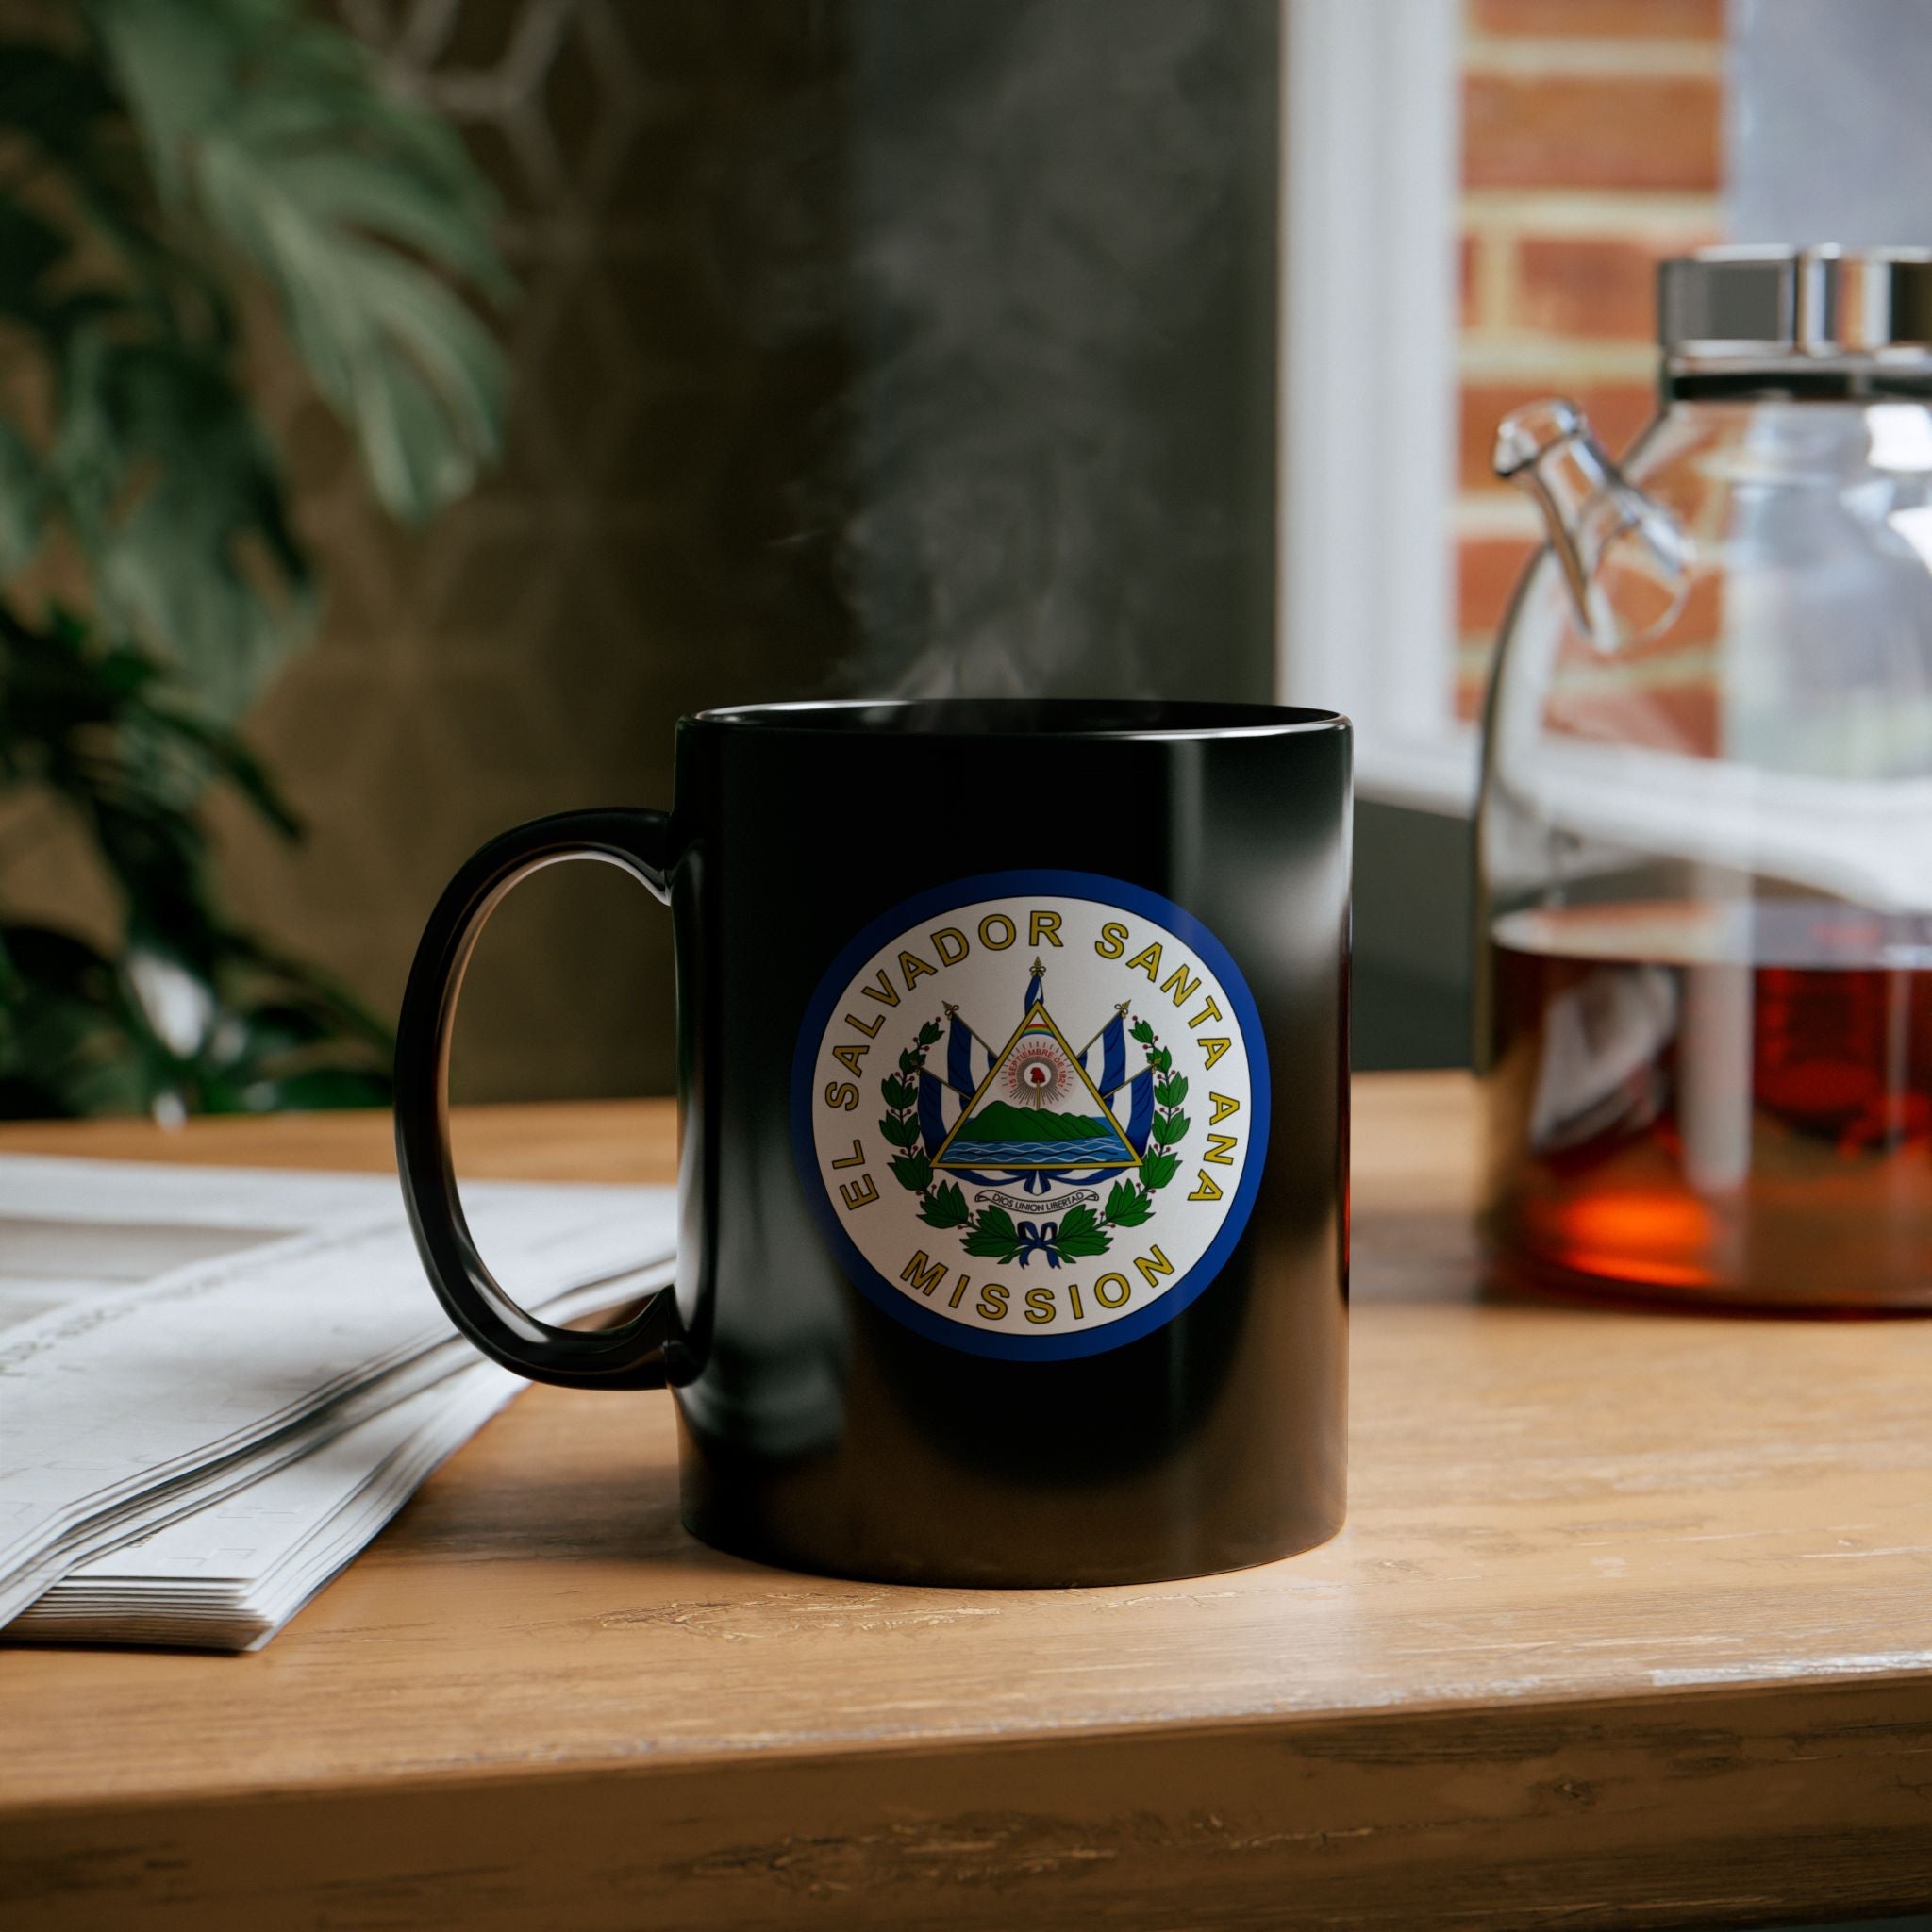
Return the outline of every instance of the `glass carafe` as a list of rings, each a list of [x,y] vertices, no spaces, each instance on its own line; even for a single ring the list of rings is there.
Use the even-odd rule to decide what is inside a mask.
[[[1502,425],[1496,465],[1540,502],[1550,541],[1528,567],[1502,635],[1488,700],[1478,838],[1477,1058],[1488,1114],[1487,1237],[1500,1275],[1532,1289],[1706,1304],[1854,1310],[1932,1307],[1932,260],[1913,253],[1710,251],[1662,269],[1663,408],[1620,469],[1566,403],[1534,404]]]

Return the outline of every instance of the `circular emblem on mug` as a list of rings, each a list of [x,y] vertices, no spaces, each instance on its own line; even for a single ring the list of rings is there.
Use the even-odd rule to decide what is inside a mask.
[[[1270,1089],[1258,1015],[1237,965],[1212,934],[1172,901],[1124,882],[1085,873],[1030,869],[977,875],[904,901],[855,937],[822,979],[798,1039],[792,1086],[794,1148],[808,1198],[855,1284],[878,1307],[928,1338],[970,1352],[1011,1359],[1058,1360],[1118,1347],[1170,1321],[1210,1286],[1246,1224],[1267,1150]]]

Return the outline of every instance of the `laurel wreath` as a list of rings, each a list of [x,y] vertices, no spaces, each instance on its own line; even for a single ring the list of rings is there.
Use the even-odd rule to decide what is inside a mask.
[[[1154,1150],[1142,1156],[1137,1180],[1124,1177],[1114,1183],[1105,1206],[1099,1212],[1083,1204],[1071,1208],[1042,1233],[1028,1223],[1017,1224],[1006,1209],[991,1206],[973,1213],[958,1182],[938,1182],[924,1148],[917,1116],[918,1080],[930,1049],[943,1035],[937,1019],[921,1025],[914,1045],[900,1052],[897,1072],[881,1080],[881,1094],[889,1112],[877,1124],[887,1141],[900,1150],[889,1166],[902,1187],[921,1196],[919,1219],[934,1228],[963,1230],[966,1254],[1024,1267],[1034,1252],[1045,1252],[1053,1267],[1062,1258],[1092,1257],[1108,1252],[1114,1230],[1141,1226],[1153,1217],[1155,1194],[1174,1179],[1190,1122],[1182,1108],[1188,1093],[1188,1079],[1173,1072],[1173,1057],[1145,1020],[1136,1020],[1128,1032],[1145,1052],[1147,1066],[1154,1072],[1157,1110],[1149,1134]]]

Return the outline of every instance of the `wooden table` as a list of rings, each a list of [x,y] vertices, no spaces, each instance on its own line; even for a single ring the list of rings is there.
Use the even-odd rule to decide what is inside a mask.
[[[1467,1221],[1473,1115],[1466,1083],[1444,1075],[1358,1083],[1352,1520],[1331,1546],[1274,1567],[1195,1582],[1068,1593],[890,1589],[797,1577],[711,1554],[678,1529],[669,1399],[530,1391],[452,1462],[373,1549],[260,1656],[0,1653],[0,1924],[7,1926],[613,1928],[1107,1924],[1119,1927],[1684,1925],[1911,1909],[1932,1898],[1932,1325],[1664,1318],[1478,1303]],[[476,1174],[665,1179],[673,1170],[669,1109],[641,1105],[476,1112],[461,1124],[465,1170]],[[6,1131],[0,1145],[206,1160],[386,1166],[384,1124],[341,1117],[205,1126],[174,1137],[125,1125]]]

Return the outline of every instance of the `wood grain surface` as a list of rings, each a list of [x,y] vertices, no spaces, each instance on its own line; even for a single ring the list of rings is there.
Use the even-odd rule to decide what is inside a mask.
[[[259,1657],[0,1651],[0,1923],[8,1926],[783,1927],[795,1925],[1466,1926],[1722,1924],[1912,1909],[1932,1898],[1932,1324],[1697,1319],[1482,1301],[1469,1224],[1474,1110],[1457,1076],[1385,1076],[1357,1082],[1351,1522],[1336,1542],[1283,1564],[1195,1582],[1071,1592],[906,1590],[788,1575],[712,1553],[679,1529],[669,1399],[531,1391],[442,1471],[375,1547]],[[462,1118],[458,1159],[467,1174],[668,1179],[674,1127],[665,1107],[478,1109]],[[158,1130],[122,1125],[0,1130],[0,1146],[248,1163],[386,1166],[386,1123],[340,1117]]]

